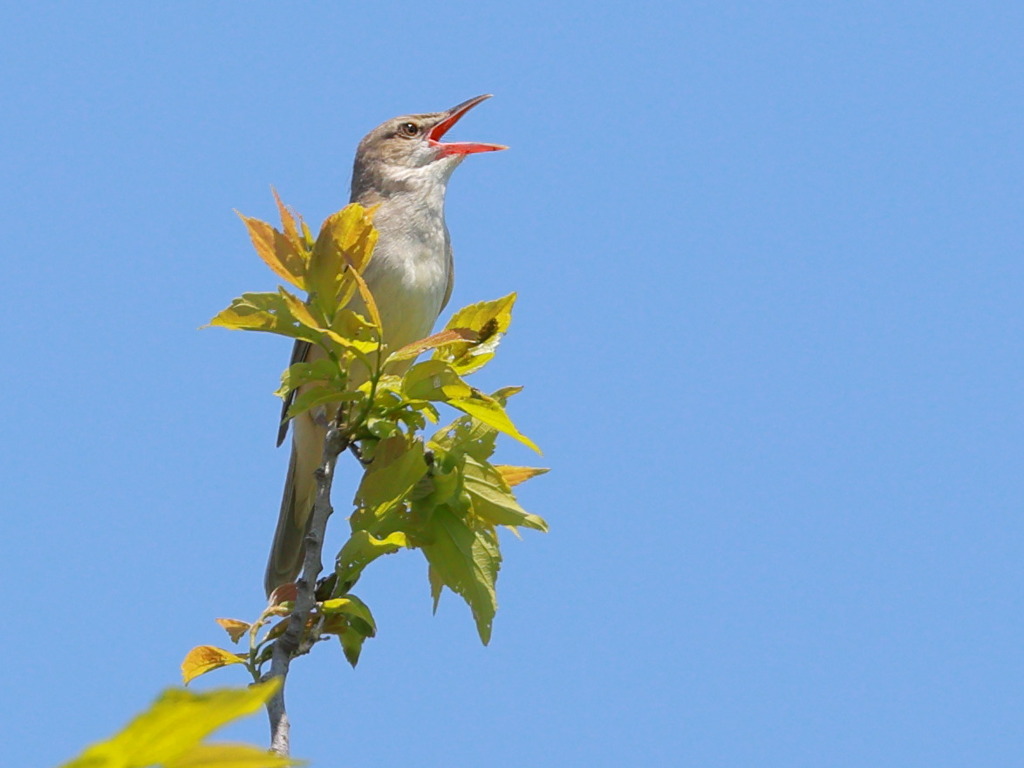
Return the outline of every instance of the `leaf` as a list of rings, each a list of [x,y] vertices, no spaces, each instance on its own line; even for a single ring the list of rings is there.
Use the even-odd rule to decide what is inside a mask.
[[[432,612],[436,615],[437,609],[444,585],[444,582],[438,572],[433,566],[428,564],[428,581],[430,586],[431,596],[433,605]]]
[[[497,430],[514,438],[540,454],[540,449],[533,441],[520,433],[506,413],[499,401],[474,389],[469,397],[453,398],[446,401],[449,405],[463,411]]]
[[[457,373],[464,375],[479,369],[492,358],[500,338],[510,327],[512,309],[517,295],[513,293],[499,299],[476,303],[460,309],[446,324],[446,329],[462,329],[476,332],[477,339],[456,342],[439,347],[434,354],[434,359],[448,361]]]
[[[363,396],[360,392],[338,389],[334,387],[322,386],[312,386],[299,394],[292,403],[287,412],[287,418],[293,418],[315,407],[331,403],[360,400]]]
[[[355,668],[360,657],[363,644],[367,638],[367,635],[362,633],[358,628],[350,624],[338,635],[345,657],[352,667]]]
[[[244,663],[246,657],[214,646],[204,645],[193,648],[186,656],[181,665],[181,671],[185,685],[197,677],[215,669],[232,664]]]
[[[512,396],[519,393],[523,390],[523,386],[507,386],[499,389],[492,393],[491,392],[491,397],[498,401],[503,406],[507,405],[507,400]]]
[[[281,606],[286,603],[294,602],[297,598],[297,585],[293,582],[288,582],[277,587],[268,598],[268,605],[273,606]],[[286,615],[284,613],[279,615]]]
[[[292,243],[297,251],[302,252],[302,244],[299,236],[294,217],[289,209],[285,206],[276,190],[272,186],[272,191],[280,216],[285,237]]]
[[[429,447],[443,452],[450,460],[445,463],[449,470],[461,462],[462,455],[470,455],[480,461],[486,461],[493,453],[496,447],[497,430],[483,422],[468,416],[462,416],[443,429],[436,432],[430,440]]]
[[[511,487],[518,485],[534,477],[547,473],[550,469],[546,468],[527,467],[506,465],[493,465],[493,468],[499,472],[506,483]]]
[[[364,530],[355,530],[336,557],[337,586],[347,592],[357,580],[367,565],[380,557],[410,546],[405,532],[394,532],[383,538],[376,537]]]
[[[357,284],[353,274],[362,272],[371,257],[378,235],[372,224],[372,213],[358,204],[350,204],[324,221],[313,248],[308,267],[306,282],[312,299],[320,308],[324,316],[330,320],[338,309],[346,306],[357,289]]]
[[[320,610],[325,614],[341,614],[359,619],[371,630],[366,636],[371,637],[376,634],[376,624],[371,612],[364,602],[353,595],[349,594],[343,597],[332,598],[323,602]]]
[[[501,560],[497,539],[493,529],[482,528],[472,529],[445,505],[434,509],[429,519],[428,540],[421,547],[438,580],[461,596],[470,607],[481,639],[485,645],[489,642],[493,619],[497,608],[495,586]]]
[[[355,269],[349,259],[349,266],[352,267],[351,276],[356,283],[361,299],[369,314],[372,323],[379,329],[383,329],[381,317],[375,300],[365,280],[358,270]]]
[[[378,332],[376,327],[369,322],[361,315],[350,309],[342,309],[337,312],[331,325],[330,338],[345,347],[365,354],[369,354],[376,351],[380,346],[377,337]]]
[[[292,314],[288,302],[281,293],[247,293],[239,298],[235,298],[227,309],[223,310],[210,321],[208,325],[228,328],[234,330],[244,330],[268,332],[318,343],[323,333],[307,326],[297,320]]]
[[[301,324],[311,329],[322,331],[321,323],[312,315],[307,305],[300,299],[287,291],[283,288],[279,287],[278,291],[284,300],[286,306],[291,316]]]
[[[340,386],[344,381],[342,372],[337,363],[329,358],[322,358],[309,362],[294,363],[282,373],[280,387],[274,394],[284,399],[291,392],[304,385],[316,382],[330,382]]]
[[[501,474],[492,466],[478,462],[471,457],[466,456],[463,480],[464,488],[471,495],[474,514],[491,524],[515,527],[523,526],[544,532],[548,532],[548,524],[540,517],[526,512],[518,503]]]
[[[427,472],[428,468],[424,457],[423,444],[420,440],[411,440],[404,436],[397,436],[380,442],[377,446],[373,460],[365,472],[354,501],[359,508],[352,518],[353,530],[361,529],[376,533],[375,524],[379,522],[390,512],[402,504],[412,489]]]
[[[77,758],[66,764],[62,768],[143,768],[153,765],[168,765],[186,755],[208,735],[229,722],[257,711],[280,687],[280,677],[241,689],[225,689],[196,693],[181,689],[170,689],[164,692],[147,711],[133,719],[123,730],[107,741],[90,746]]]
[[[432,359],[414,365],[403,377],[402,390],[408,398],[413,399],[448,402],[455,398],[465,398],[473,396],[473,388],[463,381],[447,362]]]
[[[200,744],[192,748],[174,760],[165,763],[165,768],[279,768],[285,766],[305,764],[304,762],[268,751],[254,746],[241,744]]]
[[[226,631],[233,642],[237,643],[249,630],[251,626],[249,623],[239,620],[233,619],[217,618],[216,621]]]
[[[389,355],[386,362],[393,363],[413,359],[424,352],[457,341],[472,341],[478,339],[479,335],[476,331],[460,328],[447,329],[402,347]]]
[[[300,289],[305,289],[304,275],[306,270],[305,259],[301,253],[297,242],[293,241],[266,222],[237,213],[247,227],[252,242],[259,256],[278,276]]]

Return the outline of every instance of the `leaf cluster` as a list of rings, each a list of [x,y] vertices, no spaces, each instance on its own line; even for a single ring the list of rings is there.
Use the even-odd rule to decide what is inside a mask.
[[[465,380],[489,362],[510,325],[515,294],[471,305],[456,312],[441,332],[398,349],[388,349],[375,301],[362,275],[371,258],[377,234],[372,225],[374,211],[354,204],[327,218],[316,237],[274,195],[282,218],[282,229],[242,216],[258,254],[279,277],[309,294],[304,301],[281,286],[276,293],[245,294],[213,319],[210,325],[272,333],[297,339],[318,348],[323,354],[292,364],[283,374],[278,394],[288,403],[285,420],[315,408],[321,418],[331,418],[364,470],[349,521],[351,534],[336,557],[334,572],[318,586],[316,607],[307,620],[305,648],[328,636],[337,636],[348,661],[355,666],[366,639],[375,636],[376,624],[369,607],[352,591],[366,568],[377,559],[402,549],[419,549],[427,559],[429,583],[435,609],[444,586],[461,596],[470,607],[481,641],[488,643],[497,606],[496,583],[502,559],[497,528],[547,530],[547,522],[520,507],[512,488],[546,469],[492,464],[498,436],[504,434],[540,452],[536,445],[517,428],[506,411],[507,400],[521,389],[515,386],[484,394]],[[295,587],[284,585],[256,621],[219,620],[234,641],[249,637],[249,653],[238,654],[209,645],[193,649],[181,667],[186,680],[227,664],[244,664],[258,681],[274,639],[284,631],[284,621],[274,619],[289,614]],[[438,424],[443,405],[460,413],[451,423],[426,435],[428,424]]]

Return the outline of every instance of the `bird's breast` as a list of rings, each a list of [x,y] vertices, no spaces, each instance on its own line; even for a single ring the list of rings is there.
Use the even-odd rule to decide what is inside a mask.
[[[379,240],[365,276],[381,315],[385,340],[393,350],[429,335],[440,312],[449,277],[447,232],[443,220],[428,216],[418,221],[406,219],[403,226],[390,226],[390,222],[378,221]]]

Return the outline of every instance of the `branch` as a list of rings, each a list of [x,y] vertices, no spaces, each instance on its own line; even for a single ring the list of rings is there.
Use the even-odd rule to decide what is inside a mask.
[[[302,573],[296,584],[296,595],[294,607],[284,634],[273,643],[271,669],[264,679],[282,677],[281,687],[266,704],[271,730],[271,750],[282,756],[288,756],[290,727],[285,705],[284,688],[291,661],[308,650],[315,641],[315,634],[304,642],[303,635],[310,614],[316,603],[315,590],[318,577],[322,570],[322,549],[328,519],[333,512],[330,500],[335,465],[340,454],[349,447],[347,438],[336,421],[332,421],[325,439],[321,465],[316,472],[317,492],[309,530],[305,538],[305,551]]]

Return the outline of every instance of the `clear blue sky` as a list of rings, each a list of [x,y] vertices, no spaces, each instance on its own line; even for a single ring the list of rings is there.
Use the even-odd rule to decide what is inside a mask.
[[[433,618],[420,554],[394,555],[360,584],[381,625],[354,673],[330,646],[296,664],[289,691],[296,753],[319,766],[970,766],[1019,766],[1024,749],[1024,412],[1022,210],[1024,203],[1024,5],[1007,2],[520,3],[10,3],[0,8],[0,215],[3,225],[1,559],[7,624],[3,637],[6,765],[51,766],[116,729],[177,676],[187,648],[224,639],[213,618],[254,616],[288,455],[273,447],[278,405],[271,395],[289,351],[280,339],[198,328],[239,292],[274,288],[231,209],[271,218],[271,183],[313,223],[345,204],[353,147],[366,131],[395,114],[442,109],[484,91],[497,95],[458,125],[453,138],[510,144],[510,152],[470,157],[453,179],[448,200],[458,274],[454,305],[519,291],[516,322],[482,385],[526,384],[512,412],[555,470],[523,490],[523,504],[550,520],[552,533],[507,540],[492,646],[481,648],[466,607],[449,593]],[[263,742],[266,722],[257,716],[226,735]],[[509,444],[501,456],[511,464],[531,461],[529,451]],[[343,509],[354,478],[350,469],[335,498]],[[213,682],[244,683],[244,673],[224,670]]]

